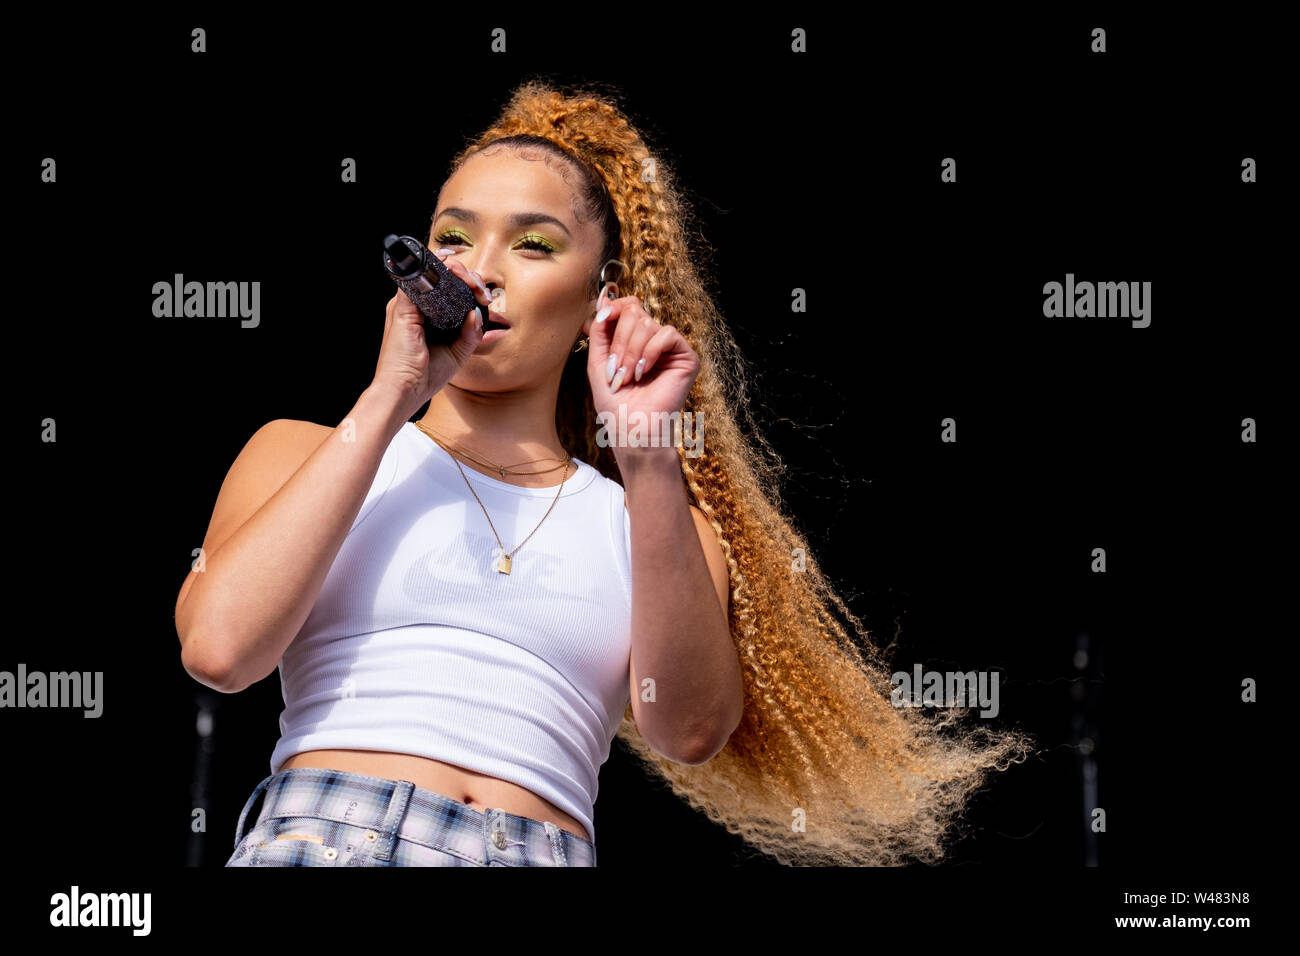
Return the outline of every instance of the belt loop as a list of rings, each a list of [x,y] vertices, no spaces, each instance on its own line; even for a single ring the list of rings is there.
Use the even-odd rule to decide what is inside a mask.
[[[257,785],[252,794],[248,799],[242,811],[237,824],[234,845],[237,849],[245,835],[244,828],[245,823],[255,802],[264,791],[275,775],[273,774],[268,776]]]
[[[397,780],[393,789],[385,818],[381,826],[380,840],[376,847],[373,855],[375,859],[386,861],[391,858],[397,837],[397,832],[404,817],[413,791],[415,787],[414,783],[406,780]]]
[[[548,821],[543,821],[543,825],[550,842],[554,865],[559,866],[569,866],[564,849],[564,840],[563,831],[555,823]]]

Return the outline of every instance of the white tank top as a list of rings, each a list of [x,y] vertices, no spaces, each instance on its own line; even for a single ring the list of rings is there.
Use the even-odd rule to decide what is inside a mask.
[[[631,593],[629,521],[622,486],[581,460],[556,499],[556,488],[520,488],[466,467],[463,478],[452,456],[410,422],[402,426],[383,455],[377,474],[307,620],[278,663],[284,705],[271,773],[297,752],[315,749],[379,750],[425,756],[513,782],[539,795],[581,822],[594,843],[593,810],[601,767],[629,702]],[[510,574],[497,572],[498,541],[465,481],[472,483],[507,551],[538,529],[513,556]]]

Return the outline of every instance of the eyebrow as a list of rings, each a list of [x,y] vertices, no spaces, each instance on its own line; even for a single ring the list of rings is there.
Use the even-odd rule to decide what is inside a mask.
[[[516,228],[543,223],[554,224],[563,230],[568,237],[572,238],[572,234],[562,221],[553,216],[538,212],[524,212],[510,215],[506,220],[508,226]],[[457,207],[447,207],[436,214],[434,218],[435,222],[444,216],[452,216],[475,224],[479,219],[478,214],[470,210]]]

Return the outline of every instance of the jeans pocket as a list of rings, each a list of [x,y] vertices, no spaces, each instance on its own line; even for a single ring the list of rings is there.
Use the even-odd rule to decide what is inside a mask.
[[[374,841],[366,841],[364,828],[311,817],[281,817],[263,821],[249,830],[226,866],[372,866],[368,852]]]

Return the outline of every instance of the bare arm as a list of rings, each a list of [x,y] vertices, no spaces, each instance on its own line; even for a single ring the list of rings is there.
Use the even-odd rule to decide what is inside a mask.
[[[744,687],[738,654],[730,633],[728,615],[729,585],[723,553],[706,518],[688,503],[675,448],[667,448],[664,454],[621,461],[632,536],[632,644],[629,691],[637,729],[655,751],[677,762],[693,765],[706,762],[724,747],[743,716]],[[652,677],[657,689],[654,703],[640,700],[641,680]]]
[[[226,693],[235,693],[271,674],[305,621],[372,484],[384,452],[408,416],[405,396],[374,384],[362,394],[341,425],[331,431],[305,423],[279,420],[259,429],[235,461],[221,489],[204,544],[205,571],[191,571],[178,596],[175,618],[185,670],[203,684]]]

